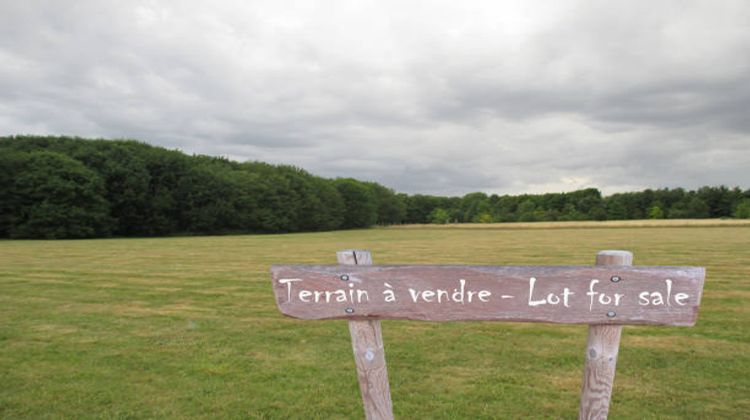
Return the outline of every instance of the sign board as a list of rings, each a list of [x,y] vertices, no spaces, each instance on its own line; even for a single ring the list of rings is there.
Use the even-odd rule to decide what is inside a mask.
[[[408,265],[355,266],[351,265],[283,265],[272,267],[273,287],[280,312],[288,316],[303,319],[397,319],[439,321],[458,321],[477,320],[593,324],[648,324],[690,326],[696,323],[705,275],[703,267],[597,266],[486,266]]]
[[[589,324],[579,415],[579,419],[606,419],[609,409],[621,334],[623,324],[641,324],[691,326],[696,323],[705,276],[704,267],[666,267],[632,266],[633,255],[630,251],[614,250],[598,251],[595,266],[469,266],[447,265],[389,265],[373,266],[371,254],[363,250],[346,250],[337,252],[338,265],[280,265],[272,267],[273,287],[278,307],[283,314],[300,319],[348,319],[356,368],[366,418],[393,420],[393,414],[380,319],[396,319],[438,321],[512,321]]]

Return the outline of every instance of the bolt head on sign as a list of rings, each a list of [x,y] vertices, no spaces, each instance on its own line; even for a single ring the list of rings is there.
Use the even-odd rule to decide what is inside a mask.
[[[601,324],[693,325],[697,318],[705,275],[703,267],[583,266],[477,266],[401,265],[365,266],[284,265],[271,267],[273,286],[278,307],[287,316],[304,319],[404,319],[438,321],[471,320]]]

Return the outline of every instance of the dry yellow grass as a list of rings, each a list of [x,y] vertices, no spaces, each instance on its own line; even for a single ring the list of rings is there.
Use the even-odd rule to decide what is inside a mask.
[[[633,228],[656,227],[660,228],[669,227],[737,227],[750,226],[750,219],[650,219],[648,220],[624,220],[602,221],[572,221],[500,223],[454,223],[442,225],[422,224],[409,224],[384,227],[386,229],[502,229],[565,229],[588,228]]]

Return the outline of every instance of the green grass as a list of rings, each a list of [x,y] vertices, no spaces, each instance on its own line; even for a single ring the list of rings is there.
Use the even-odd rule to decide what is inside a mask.
[[[592,264],[597,249],[626,249],[634,252],[636,265],[706,265],[707,277],[699,323],[694,327],[626,327],[623,334],[610,418],[742,418],[750,412],[750,226],[641,227],[552,229],[391,229],[286,235],[68,241],[0,241],[0,418],[142,418],[153,417],[310,418],[360,418],[362,411],[346,321],[299,321],[282,317],[275,307],[269,272],[271,263],[334,263],[336,249],[361,248],[372,250],[375,263],[546,264]],[[587,326],[498,323],[440,323],[383,321],[383,331],[396,418],[460,418],[575,417],[577,413]]]

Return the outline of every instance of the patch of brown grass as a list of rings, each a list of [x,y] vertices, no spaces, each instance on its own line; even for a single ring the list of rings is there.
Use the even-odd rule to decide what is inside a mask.
[[[381,229],[478,229],[482,230],[491,229],[573,229],[596,228],[637,228],[690,227],[731,227],[750,226],[750,219],[651,219],[647,220],[626,220],[604,221],[571,221],[537,222],[488,223],[454,223],[442,225],[434,224],[410,224],[389,226]]]

